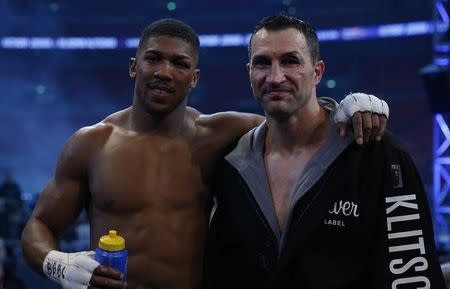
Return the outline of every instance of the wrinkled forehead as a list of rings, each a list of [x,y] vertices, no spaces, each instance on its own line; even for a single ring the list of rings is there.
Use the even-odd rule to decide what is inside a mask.
[[[272,54],[281,54],[295,52],[302,54],[309,52],[307,45],[305,36],[298,30],[294,28],[288,28],[280,30],[267,30],[264,28],[255,33],[253,37],[251,44],[250,56]]]

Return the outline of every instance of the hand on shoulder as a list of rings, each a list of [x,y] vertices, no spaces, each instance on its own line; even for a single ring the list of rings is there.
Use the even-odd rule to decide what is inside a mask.
[[[334,119],[337,124],[338,129],[341,136],[345,136],[347,132],[350,123],[350,119],[352,120],[353,130],[356,142],[360,144],[374,140],[379,141],[383,136],[385,131],[387,120],[389,116],[389,106],[385,101],[376,97],[376,96],[363,93],[351,93],[344,98],[340,103],[336,112]]]

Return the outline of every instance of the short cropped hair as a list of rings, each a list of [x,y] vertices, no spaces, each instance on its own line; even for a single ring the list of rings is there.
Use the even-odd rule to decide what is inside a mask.
[[[306,22],[299,19],[295,17],[283,14],[278,15],[263,18],[255,27],[253,31],[249,42],[248,49],[249,57],[251,57],[252,40],[254,36],[259,30],[264,29],[268,31],[278,31],[290,28],[296,29],[302,33],[305,37],[312,61],[314,63],[320,59],[320,55],[318,39],[316,32],[313,26]]]
[[[140,39],[138,49],[138,55],[141,50],[147,43],[148,39],[152,37],[165,36],[176,37],[181,39],[185,41],[192,46],[193,51],[196,58],[198,61],[200,43],[198,36],[194,30],[190,26],[183,22],[179,20],[171,18],[167,18],[156,21],[147,26],[142,33]]]

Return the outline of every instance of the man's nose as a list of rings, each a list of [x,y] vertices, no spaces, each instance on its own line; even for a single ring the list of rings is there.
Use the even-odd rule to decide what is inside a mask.
[[[272,84],[278,84],[284,81],[285,79],[285,75],[283,70],[280,66],[279,64],[275,63],[276,64],[272,64],[270,69],[269,74],[267,77],[267,82],[271,83]]]
[[[165,61],[162,61],[162,62],[156,65],[154,75],[157,78],[161,80],[170,80],[173,78],[172,73],[172,68],[171,64]]]

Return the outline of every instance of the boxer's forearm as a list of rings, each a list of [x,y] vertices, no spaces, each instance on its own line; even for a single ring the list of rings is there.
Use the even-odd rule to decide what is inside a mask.
[[[21,241],[23,254],[26,260],[31,267],[37,272],[43,274],[42,267],[43,262],[45,258],[49,251],[59,248],[56,237],[51,231],[48,226],[36,217],[32,216],[28,222],[23,232]]]

